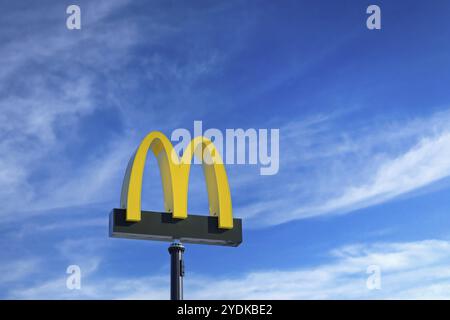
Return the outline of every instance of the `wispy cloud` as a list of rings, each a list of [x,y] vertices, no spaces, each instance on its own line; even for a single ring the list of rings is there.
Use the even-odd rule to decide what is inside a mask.
[[[319,205],[315,205],[297,210],[291,213],[294,215],[305,217],[331,213],[337,213],[354,210],[383,202],[416,189],[426,186],[450,175],[450,136],[450,132],[444,132],[436,137],[424,138],[413,147],[403,154],[391,159],[382,162],[374,172],[373,176],[357,185],[344,186],[342,195],[329,199],[325,202]]]
[[[302,268],[288,271],[284,270],[275,270],[251,273],[243,277],[230,280],[210,281],[213,285],[205,285],[203,280],[198,282],[201,288],[192,294],[195,298],[204,299],[214,296],[218,298],[234,299],[344,299],[398,298],[407,299],[417,295],[423,298],[448,298],[448,293],[445,289],[450,283],[450,274],[447,270],[450,262],[446,253],[450,246],[446,241],[431,240],[426,241],[403,243],[381,243],[369,245],[362,244],[339,248],[330,253],[334,261],[309,268]],[[381,273],[381,290],[369,290],[365,284],[369,275],[366,268],[371,265],[376,265],[380,267]],[[434,286],[436,290],[429,290],[429,286]]]
[[[99,103],[97,90],[103,90],[97,83],[101,74],[91,72],[93,67],[103,66],[102,71],[107,73],[119,67],[124,61],[123,56],[130,48],[136,36],[132,27],[120,27],[113,30],[107,27],[104,18],[127,1],[101,1],[96,3],[96,15],[85,19],[92,28],[86,28],[78,33],[71,33],[58,23],[62,15],[56,12],[60,7],[52,7],[51,11],[55,15],[44,23],[36,21],[25,12],[10,12],[15,18],[14,24],[17,28],[8,35],[9,39],[0,50],[0,80],[2,91],[0,102],[0,134],[2,138],[0,145],[2,156],[0,160],[0,199],[5,205],[5,212],[10,211],[32,210],[31,203],[37,199],[45,198],[46,179],[36,179],[36,176],[47,175],[48,166],[54,166],[53,173],[70,160],[62,154],[68,144],[76,145],[80,143],[77,133],[80,129],[80,123],[95,111],[107,109],[104,104]],[[70,174],[67,170],[56,175],[50,174],[50,183]],[[37,23],[39,32],[30,32],[30,27]],[[123,36],[125,41],[118,42],[113,39],[118,36]],[[47,9],[37,6],[33,12],[38,15],[40,10]],[[101,43],[101,47],[94,45]]]
[[[23,259],[10,262],[3,263],[0,267],[0,275],[1,273],[0,281],[0,285],[10,284],[24,279],[25,278],[29,277],[37,272],[41,266],[40,263],[40,259],[34,258],[29,259]]]
[[[331,251],[327,262],[307,268],[300,267],[295,269],[258,271],[236,276],[232,278],[210,277],[189,274],[186,278],[185,295],[191,299],[380,299],[408,299],[412,298],[445,299],[450,298],[448,289],[450,285],[450,261],[448,253],[450,242],[442,240],[425,240],[425,241],[393,243],[357,244],[341,247]],[[168,277],[164,275],[157,275],[149,277],[137,277],[111,278],[91,273],[83,282],[82,291],[71,291],[65,288],[63,279],[53,279],[25,289],[10,289],[10,297],[27,299],[38,298],[135,299],[168,299]],[[381,290],[368,290],[366,283],[368,278],[367,267],[375,264],[381,269]]]
[[[269,184],[277,183],[279,187],[275,190],[259,183],[254,192],[261,196],[256,203],[243,204],[235,210],[248,218],[253,219],[254,225],[283,223],[287,221],[323,215],[346,213],[362,208],[381,203],[430,185],[445,178],[450,175],[450,132],[446,124],[450,119],[450,112],[440,112],[426,118],[418,118],[398,122],[359,124],[355,122],[355,127],[349,128],[342,124],[346,120],[329,116],[317,117],[296,123],[291,123],[281,128],[280,176],[263,179],[272,180]]]

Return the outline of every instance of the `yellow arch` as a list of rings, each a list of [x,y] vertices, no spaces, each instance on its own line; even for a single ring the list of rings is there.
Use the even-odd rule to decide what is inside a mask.
[[[219,217],[219,228],[226,229],[233,229],[233,223],[231,196],[227,177],[223,162],[213,143],[209,139],[202,137],[196,137],[189,143],[180,160],[171,142],[163,133],[155,131],[147,135],[142,141],[137,150],[130,160],[126,172],[122,187],[121,200],[121,207],[127,209],[126,216],[126,221],[141,221],[141,198],[143,175],[148,150],[151,148],[157,159],[162,180],[165,210],[172,213],[174,218],[183,219],[187,218],[187,204],[189,175],[191,162],[194,155],[202,159],[203,168],[207,187],[210,215]]]

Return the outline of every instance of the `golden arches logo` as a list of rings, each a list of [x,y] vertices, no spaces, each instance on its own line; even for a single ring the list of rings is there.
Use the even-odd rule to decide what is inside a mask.
[[[155,131],[148,134],[142,141],[137,150],[129,162],[122,187],[121,200],[121,208],[126,209],[126,221],[141,221],[141,195],[144,169],[148,151],[150,148],[157,159],[162,181],[165,210],[172,213],[173,218],[186,219],[187,215],[188,183],[191,163],[194,156],[199,157],[202,161],[208,195],[210,216],[218,216],[218,227],[222,229],[233,229],[233,222],[231,196],[226,172],[220,155],[211,141],[204,137],[196,137],[189,143],[180,159],[170,141],[163,133]]]

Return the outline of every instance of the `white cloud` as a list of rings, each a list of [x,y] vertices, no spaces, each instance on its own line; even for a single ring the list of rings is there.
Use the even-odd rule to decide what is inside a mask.
[[[431,138],[424,138],[416,145],[405,153],[395,158],[387,160],[381,164],[369,181],[361,185],[344,187],[342,195],[338,197],[330,199],[321,205],[304,208],[293,212],[294,215],[309,216],[313,216],[328,213],[349,211],[383,202],[405,193],[428,185],[450,175],[450,132],[445,132],[437,137]]]
[[[63,24],[58,29],[58,22],[65,11],[57,12],[60,6],[53,6],[49,9],[38,7],[29,10],[35,15],[30,17],[27,12],[13,12],[15,29],[7,35],[9,40],[0,49],[0,82],[2,89],[0,101],[0,134],[2,138],[0,145],[0,152],[2,156],[0,160],[0,201],[5,204],[3,212],[37,209],[33,206],[40,199],[46,198],[45,191],[48,186],[64,176],[70,178],[70,172],[66,170],[37,183],[34,176],[41,174],[47,165],[53,165],[57,171],[58,166],[69,160],[60,153],[69,144],[75,145],[79,142],[77,133],[84,118],[95,111],[105,107],[97,101],[98,89],[98,75],[91,71],[93,67],[101,67],[103,72],[111,71],[125,63],[124,56],[136,39],[133,28],[118,23],[113,31],[104,19],[113,11],[118,9],[128,1],[98,1],[95,5],[89,4],[84,9],[94,6],[95,15],[84,17],[91,26],[76,34],[65,29]],[[46,10],[49,20],[35,20],[33,16],[40,16],[40,10]],[[39,26],[35,28],[38,32],[28,31],[35,24]],[[123,37],[125,41],[115,41],[116,37]],[[48,9],[54,13],[49,15]]]
[[[329,261],[315,266],[288,270],[277,270],[257,271],[227,279],[220,277],[206,277],[189,273],[185,280],[185,297],[191,299],[412,299],[417,298],[434,299],[450,299],[450,273],[450,242],[442,240],[425,240],[423,241],[396,243],[359,244],[351,245],[335,249],[330,254]],[[66,289],[63,279],[51,280],[26,289],[11,289],[9,297],[30,299],[37,298],[135,299],[168,299],[169,278],[165,275],[147,277],[105,278],[98,274],[91,273],[84,279],[81,291],[73,292]],[[365,284],[369,275],[366,268],[371,265],[378,265],[381,270],[381,290],[369,290]]]
[[[193,293],[195,298],[204,299],[212,297],[231,299],[348,299],[395,298],[408,299],[413,291],[415,296],[426,297],[449,298],[449,294],[434,296],[435,291],[428,291],[423,288],[433,285],[435,288],[448,286],[450,282],[450,272],[443,270],[448,270],[450,260],[447,253],[450,247],[450,243],[445,241],[431,240],[426,241],[403,243],[383,243],[372,245],[356,245],[337,249],[332,252],[333,262],[328,263],[309,268],[304,268],[288,271],[277,271],[255,272],[239,278],[228,280],[210,281],[211,285],[203,284],[201,289]],[[381,290],[367,290],[366,281],[368,276],[366,272],[368,265],[378,265],[381,269]]]
[[[19,281],[32,275],[36,273],[40,266],[40,260],[35,258],[30,259],[23,259],[10,262],[3,263],[0,267],[0,275],[1,273],[0,281],[0,285],[9,284],[13,282]]]
[[[242,216],[251,219],[251,226],[277,224],[293,220],[323,215],[347,213],[362,208],[378,204],[423,188],[450,176],[450,131],[446,125],[450,119],[450,111],[436,113],[428,118],[412,119],[405,123],[384,123],[346,128],[343,118],[331,116],[316,117],[297,123],[291,123],[280,129],[281,142],[280,157],[280,175],[272,177],[260,177],[254,190],[258,202],[241,205],[234,210]],[[260,180],[269,180],[268,185],[278,184],[277,189],[267,188]]]

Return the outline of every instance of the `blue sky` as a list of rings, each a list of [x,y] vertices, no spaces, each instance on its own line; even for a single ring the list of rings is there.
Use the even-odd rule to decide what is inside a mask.
[[[194,119],[203,121],[203,128],[280,128],[280,171],[274,176],[261,176],[257,165],[227,165],[235,216],[244,219],[244,243],[238,248],[186,245],[186,298],[287,298],[450,298],[450,202],[450,90],[450,4],[446,1],[338,1],[190,1],[154,1],[105,0],[76,2],[82,9],[82,29],[69,31],[65,24],[68,1],[2,1],[0,5],[0,200],[2,204],[0,228],[0,298],[51,298],[74,299],[169,298],[169,258],[166,243],[108,238],[108,213],[119,205],[120,187],[129,157],[142,139],[150,131],[159,130],[169,135],[175,128],[193,129]],[[161,185],[155,159],[149,157],[145,173],[143,209],[163,210]],[[189,200],[189,212],[208,212],[208,204],[200,166],[192,167]],[[82,290],[66,289],[66,268],[73,263],[82,269]],[[366,29],[366,9],[371,3],[381,6],[382,30]],[[369,265],[380,266],[382,289],[370,291],[366,285]]]

